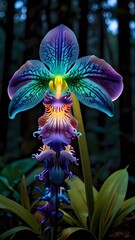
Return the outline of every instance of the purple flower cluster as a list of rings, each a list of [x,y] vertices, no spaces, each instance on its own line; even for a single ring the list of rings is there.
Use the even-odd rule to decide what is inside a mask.
[[[44,216],[42,223],[45,223],[49,219],[52,224],[52,220],[55,214],[56,200],[56,190],[58,195],[58,204],[64,203],[71,204],[67,196],[65,196],[65,190],[69,190],[70,188],[66,182],[66,178],[73,179],[73,175],[69,168],[69,164],[72,163],[78,165],[76,157],[74,155],[74,151],[71,145],[70,145],[72,140],[80,136],[76,129],[78,124],[76,119],[72,115],[71,110],[72,102],[71,95],[68,91],[68,93],[61,97],[57,98],[47,93],[45,96],[43,103],[45,107],[45,112],[43,116],[38,119],[39,126],[38,131],[34,132],[34,136],[38,135],[38,138],[43,142],[43,146],[40,150],[40,154],[33,154],[33,157],[39,161],[44,163],[44,169],[42,172],[35,176],[35,179],[42,180],[47,190],[44,193],[39,187],[35,188],[44,196],[38,199],[41,200],[48,201],[44,206],[38,207],[38,211]],[[58,218],[61,219],[62,213],[59,209],[58,214]]]
[[[76,129],[77,125],[77,120],[72,116],[71,111],[72,100],[71,99],[71,94],[69,93],[59,98],[54,97],[51,95],[49,95],[48,92],[45,96],[44,100],[45,112],[43,116],[39,118],[39,129],[33,135],[38,134],[44,145],[50,146],[50,148],[56,152],[59,152],[65,149],[65,147],[71,143],[71,141],[80,135],[80,133],[78,133]]]
[[[44,216],[42,220],[42,224],[46,223],[47,221],[51,222],[45,230],[48,230],[51,225],[53,225],[54,217],[56,213],[56,204],[61,205],[59,204],[65,203],[69,205],[70,205],[70,202],[67,195],[66,195],[64,190],[61,188],[57,189],[54,185],[50,185],[52,186],[46,187],[46,189],[44,193],[39,187],[34,188],[37,190],[41,193],[42,197],[39,197],[38,201],[42,200],[47,202],[42,206],[40,206],[37,208],[40,213]],[[61,219],[63,216],[62,210],[58,209],[58,220],[62,220]],[[55,192],[58,191],[57,193]],[[57,195],[57,199],[56,198]],[[56,202],[57,200],[57,203]]]
[[[8,89],[8,93],[11,100],[9,107],[9,116],[12,120],[18,112],[27,110],[35,106],[42,100],[45,108],[44,115],[38,119],[39,128],[33,135],[38,137],[42,142],[43,146],[38,154],[32,154],[39,161],[44,163],[44,170],[34,178],[43,181],[45,192],[43,192],[39,187],[35,188],[43,195],[38,199],[46,202],[44,206],[38,207],[38,211],[44,216],[43,223],[44,223],[50,219],[51,224],[55,213],[56,204],[59,205],[62,203],[71,204],[65,192],[70,188],[69,187],[65,180],[68,178],[72,179],[73,175],[69,169],[70,162],[77,164],[77,160],[72,145],[72,141],[82,135],[77,130],[78,121],[72,116],[71,106],[72,108],[72,103],[71,92],[73,92],[80,101],[87,106],[100,110],[110,116],[113,116],[113,101],[117,99],[123,90],[123,85],[122,78],[109,64],[93,55],[77,59],[79,54],[79,46],[75,34],[67,27],[63,25],[60,25],[47,33],[41,43],[39,52],[41,61],[37,60],[29,60],[17,71],[15,73],[9,83]],[[58,218],[62,218],[62,212],[58,209]]]

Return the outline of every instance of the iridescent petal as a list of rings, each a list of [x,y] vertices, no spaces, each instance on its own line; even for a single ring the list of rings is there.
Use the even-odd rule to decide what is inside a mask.
[[[72,101],[71,99],[71,95],[68,91],[68,93],[62,97],[58,99],[48,94],[46,94],[44,99],[45,111],[44,116],[42,116],[42,121],[38,121],[42,124],[36,132],[39,136],[40,139],[42,140],[43,144],[48,146],[56,152],[59,152],[65,149],[66,146],[70,144],[72,140],[80,136],[80,134],[76,129],[74,126],[77,126],[77,122],[72,115],[71,110]]]
[[[44,97],[46,90],[47,86],[42,83],[42,81],[38,81],[34,80],[19,88],[14,95],[9,105],[9,116],[12,120],[14,118],[17,113],[27,110],[33,107],[39,103]]]
[[[101,86],[95,82],[91,81],[91,80],[87,78],[85,79],[79,80],[75,82],[69,82],[69,87],[70,89],[82,103],[89,107],[97,109],[109,115],[109,116],[113,116],[113,104],[111,99],[109,95],[105,89]]]
[[[53,118],[50,118],[46,124],[44,125],[42,129],[39,133],[39,135],[45,145],[50,146],[55,152],[59,152],[64,149],[65,149],[65,147],[71,143],[72,139],[79,137],[79,134],[75,128],[73,128],[69,121],[68,121],[63,117],[65,119],[62,119],[61,117],[60,122],[58,118],[57,119]]]
[[[48,88],[48,84],[51,78],[53,78],[53,76],[48,70],[43,63],[37,60],[30,60],[25,63],[25,64],[21,66],[19,70],[16,71],[9,83],[8,90],[8,94],[10,98],[11,99],[18,89],[26,85],[32,81],[36,81],[40,83],[40,85],[43,85],[46,89]]]
[[[38,206],[37,209],[40,213],[40,214],[44,216],[44,218],[43,218],[41,223],[43,224],[46,223],[51,216],[51,215],[54,210],[54,206],[53,208],[49,202],[46,203],[46,204],[42,206]]]
[[[102,59],[97,58],[97,57],[93,55],[91,56],[83,57],[77,60],[73,67],[71,69],[68,73],[66,77],[67,83],[68,83],[75,86],[77,92],[78,86],[82,85],[78,81],[86,78],[88,79],[85,81],[88,88],[86,92],[86,94],[90,94],[88,89],[90,89],[95,86],[94,82],[97,83],[97,87],[99,88],[98,92],[100,92],[100,87],[102,92],[103,92],[103,88],[107,91],[112,101],[116,100],[120,95],[123,89],[123,87],[122,76],[117,73],[111,66]],[[80,87],[80,92],[82,91],[83,92]],[[89,104],[85,104],[88,105],[89,107]]]
[[[42,61],[43,62],[49,67],[51,72],[55,74],[62,74],[66,72],[77,58],[78,58],[79,48],[77,40],[75,34],[67,27],[62,24],[48,32],[46,35],[43,39],[40,46],[40,57]]]

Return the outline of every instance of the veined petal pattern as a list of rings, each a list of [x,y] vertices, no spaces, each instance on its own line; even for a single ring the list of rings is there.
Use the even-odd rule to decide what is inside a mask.
[[[79,48],[77,40],[75,34],[67,27],[62,24],[48,32],[43,39],[40,45],[40,55],[41,61],[45,63],[50,69],[50,71],[54,74],[64,74],[77,59],[78,57],[79,52]]]
[[[82,103],[89,107],[97,109],[105,113],[111,117],[113,114],[114,110],[112,101],[109,95],[105,89],[95,82],[91,81],[90,79],[86,78],[87,79],[82,79],[78,81],[76,81],[76,84],[72,84],[72,82],[70,82],[69,87],[70,89]]]
[[[91,82],[99,84],[99,87],[104,88],[109,95],[112,101],[116,100],[122,92],[123,88],[122,76],[117,73],[111,66],[111,65],[106,62],[102,59],[100,59],[97,57],[93,55],[91,56],[89,56],[83,57],[77,60],[73,67],[72,67],[68,73],[65,77],[67,81],[67,83],[73,85],[77,87],[79,80],[81,80],[87,78],[87,83],[89,79],[91,85]]]
[[[19,70],[16,71],[9,83],[8,90],[8,94],[11,100],[18,89],[19,89],[23,86],[24,86],[33,81],[37,81],[37,84],[39,81],[39,86],[42,82],[42,84],[46,89],[48,88],[48,84],[51,78],[52,80],[53,78],[53,76],[48,70],[43,63],[37,60],[30,60],[25,63],[25,64],[21,66]]]
[[[30,82],[18,89],[14,95],[9,105],[8,113],[10,118],[13,119],[17,113],[27,110],[33,107],[39,103],[44,97],[46,90],[46,85],[44,85],[42,81],[38,81],[34,80]]]

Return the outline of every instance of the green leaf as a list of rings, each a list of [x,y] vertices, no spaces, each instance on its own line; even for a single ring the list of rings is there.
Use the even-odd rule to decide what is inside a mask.
[[[96,203],[98,197],[98,193],[97,189],[93,186],[93,193],[94,199],[94,203]]]
[[[63,218],[62,219],[70,225],[73,226],[81,226],[79,221],[77,220],[69,214],[66,212],[62,210],[61,210],[63,214]]]
[[[20,198],[20,195],[15,189],[12,195],[16,202],[19,202]]]
[[[72,188],[68,191],[71,202],[71,204],[78,218],[82,225],[82,226],[87,227],[86,222],[88,214],[87,204],[86,200],[85,185],[83,181],[81,181],[77,176],[71,181],[72,180],[67,180],[67,182],[70,186]],[[93,187],[94,200],[96,201],[96,200],[98,196],[98,191]],[[77,202],[76,200],[77,198]]]
[[[71,181],[72,180],[67,181],[71,188],[68,192],[71,203],[71,204],[76,215],[82,226],[83,227],[87,228],[87,223],[86,223],[88,215],[88,210],[86,202],[86,198],[85,191],[84,187],[80,179],[76,177]]]
[[[67,182],[70,186],[71,188],[68,192],[70,198],[71,204],[75,213],[78,218],[79,222],[80,220],[81,226],[88,228],[87,227],[87,223],[88,211],[86,199],[85,186],[84,182],[82,181],[76,176],[71,182],[71,180],[67,180]],[[96,202],[98,196],[98,192],[93,186],[93,190],[94,200]]]
[[[86,199],[85,184],[84,183],[79,177],[75,176],[73,180],[71,180],[67,179],[67,181],[71,188],[72,188],[74,184],[76,188],[77,186],[78,191],[81,192],[83,199],[84,197],[84,199],[86,203]],[[96,201],[98,196],[98,192],[94,186],[93,187],[93,191],[94,199],[94,203]]]
[[[82,239],[96,240],[96,239],[93,234],[89,231],[83,228],[73,227],[72,228],[68,228],[64,229],[59,239],[60,240],[84,240]]]
[[[12,186],[18,183],[22,175],[29,171],[32,168],[37,164],[37,160],[36,159],[28,158],[26,159],[24,159],[13,162],[9,164],[5,168],[4,167],[2,171],[0,171],[0,175],[8,179],[10,185]]]
[[[88,214],[89,222],[90,224],[93,215],[94,207],[94,201],[93,190],[92,177],[91,170],[90,159],[87,144],[85,132],[82,116],[79,102],[75,95],[72,93],[73,104],[72,108],[73,108],[74,117],[77,119],[78,123],[78,131],[82,133],[82,135],[78,140],[80,155],[82,167],[83,176],[85,184],[86,196],[88,210]]]
[[[113,223],[112,226],[114,228],[121,224],[124,218],[130,213],[134,210],[135,210],[135,197],[133,197],[129,199],[124,201],[122,205],[120,210],[119,210]]]
[[[8,179],[6,177],[2,176],[0,176],[0,194],[4,195],[6,197],[10,194],[12,193],[12,196],[16,199],[14,200],[19,201],[20,197],[18,192],[15,190],[14,189],[9,183]]]
[[[23,230],[24,231],[29,231],[27,230],[34,232],[31,228],[24,226],[18,226],[16,227],[15,227],[11,229],[9,229],[9,230],[5,232],[0,235],[0,239],[3,240],[7,238],[8,237],[9,237],[14,234],[18,232]]]
[[[31,206],[30,208],[30,202],[27,189],[25,178],[25,175],[23,175],[21,181],[19,191],[20,189],[21,204],[24,208],[25,207],[30,213]]]
[[[20,218],[26,223],[27,223],[32,230],[37,234],[40,234],[41,232],[41,227],[39,223],[38,225],[38,223],[32,214],[22,206],[14,201],[7,198],[1,195],[0,196],[0,208],[3,209],[13,212],[15,214]]]
[[[6,190],[10,190],[8,191],[6,192],[12,191],[13,193],[14,190],[12,186],[11,187],[7,178],[3,176],[0,176],[0,184],[1,188],[0,189],[0,193],[2,193]]]
[[[128,180],[128,176],[127,169],[123,169],[114,173],[106,180],[101,189],[99,192],[98,197],[96,202],[93,216],[91,226],[91,232],[95,234],[97,236],[99,230],[99,235],[98,239],[101,240],[104,236],[106,232],[111,225],[118,211],[121,207],[125,197],[127,189]]]

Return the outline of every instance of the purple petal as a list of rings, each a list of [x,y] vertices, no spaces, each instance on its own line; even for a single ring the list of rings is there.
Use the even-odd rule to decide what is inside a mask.
[[[105,113],[111,117],[112,116],[113,116],[114,109],[113,108],[113,104],[111,99],[107,91],[100,85],[95,82],[91,81],[91,80],[86,78],[86,79],[79,80],[75,82],[69,82],[68,84],[70,89],[82,103],[89,107],[97,109]]]
[[[53,150],[56,152],[60,152],[60,151],[65,149],[65,147],[71,143],[71,141],[77,137],[79,137],[80,133],[78,133],[75,127],[76,125],[77,127],[77,123],[72,115],[71,110],[72,101],[71,100],[71,94],[70,96],[68,92],[64,97],[57,99],[48,94],[46,94],[44,101],[45,109],[45,113],[43,117],[42,115],[42,125],[36,133],[39,134],[40,139],[42,140],[43,144],[48,146]]]
[[[50,154],[52,157],[53,153],[55,156],[55,152],[53,150],[49,149],[50,150],[43,151],[42,150],[40,154],[33,154],[32,156],[36,158],[37,160],[42,161],[50,157]],[[37,133],[38,133],[38,132],[37,131]]]
[[[62,149],[61,154],[60,156],[66,159],[72,163],[76,164],[77,165],[78,165],[77,161],[79,160],[77,158],[73,156],[74,155],[69,152],[65,151],[63,151]]]
[[[78,57],[79,52],[79,48],[77,40],[75,34],[67,27],[62,24],[48,32],[44,38],[43,39],[40,46],[40,57],[42,61],[43,62],[49,67],[51,72],[54,74],[60,74],[64,73],[69,69],[72,64]]]
[[[64,120],[61,124],[60,128],[58,130],[57,125],[55,127],[55,119],[53,120],[48,122],[43,128],[41,134],[40,132],[40,136],[42,139],[43,144],[44,144],[51,147],[55,152],[60,152],[60,151],[65,149],[65,147],[71,143],[72,139],[78,137],[78,132],[67,122],[64,123]]]
[[[110,97],[112,101],[116,100],[120,95],[122,93],[123,87],[122,76],[117,73],[111,66],[102,59],[97,58],[96,56],[92,55],[93,56],[89,56],[78,59],[75,64],[68,73],[66,79],[67,77],[67,82],[74,84],[74,86],[77,85],[80,79],[84,79],[87,78],[87,85],[89,82],[90,79],[90,84],[92,84],[92,81],[96,83],[100,86],[106,90]]]
[[[50,203],[46,203],[46,204],[42,206],[38,206],[37,209],[43,216],[46,215],[49,217],[52,212],[53,210],[54,212],[54,207],[51,206]]]
[[[38,82],[43,85],[46,89],[48,88],[48,84],[52,76],[52,75],[48,70],[43,63],[37,60],[29,60],[23,65],[22,65],[18,71],[16,71],[9,83],[8,90],[8,94],[11,100],[18,89],[19,89],[23,86],[24,86],[33,81]]]
[[[46,91],[46,87],[45,87],[40,80],[39,82],[34,80],[21,87],[16,91],[9,105],[9,111],[8,113],[10,118],[13,119],[17,113],[27,110],[33,107],[39,103],[44,97]]]

